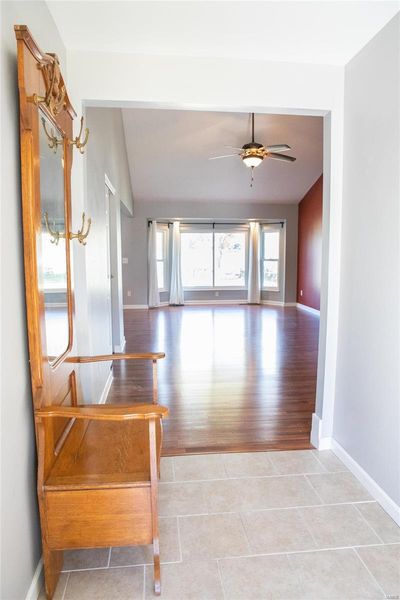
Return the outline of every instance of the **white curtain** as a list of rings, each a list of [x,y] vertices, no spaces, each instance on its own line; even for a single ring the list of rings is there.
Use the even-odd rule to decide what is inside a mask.
[[[148,253],[149,286],[148,303],[150,308],[159,306],[160,302],[160,298],[158,286],[157,265],[157,225],[156,221],[152,221],[149,226]]]
[[[250,222],[249,245],[249,258],[248,281],[248,303],[255,304],[260,304],[261,297],[260,278],[260,224],[256,222]]]
[[[169,303],[171,305],[184,305],[184,292],[182,283],[181,266],[181,248],[180,227],[179,222],[173,222],[172,239],[171,262],[170,298]]]

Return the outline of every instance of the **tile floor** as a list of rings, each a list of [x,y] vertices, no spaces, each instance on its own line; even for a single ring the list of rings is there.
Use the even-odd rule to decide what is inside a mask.
[[[160,485],[160,527],[162,570],[162,599],[167,600],[254,600],[259,599],[290,600],[334,600],[400,598],[400,529],[331,452],[306,451],[189,456],[162,459],[162,481]],[[55,600],[132,600],[153,598],[151,546],[71,551],[65,553],[64,568],[55,596]]]

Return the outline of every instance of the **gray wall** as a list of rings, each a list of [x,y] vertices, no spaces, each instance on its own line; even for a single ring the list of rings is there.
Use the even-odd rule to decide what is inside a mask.
[[[400,22],[398,14],[345,68],[343,216],[340,303],[335,411],[334,416],[334,437],[350,455],[383,489],[395,502],[400,503],[399,459],[400,455],[399,312],[400,265],[399,260],[399,124]]]
[[[124,304],[130,304],[143,305],[148,303],[147,238],[148,231],[147,218],[169,219],[174,218],[197,219],[225,219],[228,223],[230,219],[245,219],[249,218],[286,220],[286,278],[285,299],[282,292],[263,292],[263,299],[268,300],[291,302],[296,302],[297,264],[297,223],[298,209],[297,205],[239,204],[232,204],[221,202],[194,202],[135,202],[134,217],[123,216],[122,223],[122,248],[123,256],[128,258],[128,264],[123,264]],[[185,292],[185,300],[203,300],[216,299],[213,291]],[[248,293],[241,291],[221,291],[217,300],[230,299],[245,300]],[[161,294],[161,300],[167,301],[169,295]],[[131,297],[126,296],[129,289],[132,293]]]
[[[110,284],[107,274],[107,223],[105,185],[105,173],[116,189],[116,194],[110,198],[110,210],[112,214],[112,224],[119,221],[120,206],[123,206],[123,212],[129,214],[133,205],[122,118],[120,109],[88,108],[86,112],[86,119],[90,134],[86,157],[86,212],[92,219],[92,228],[85,251],[86,255],[86,279],[88,314],[89,333],[91,344],[90,350],[92,354],[103,354],[112,352],[109,336],[108,322],[109,318],[109,303],[107,298]],[[92,386],[93,401],[98,401],[108,375],[110,365],[106,363],[99,363],[92,366]],[[117,248],[117,240],[113,239],[115,251]],[[114,276],[118,278],[118,273],[114,271]]]
[[[1,406],[1,477],[1,539],[2,548],[0,597],[4,600],[21,600],[25,597],[41,554],[39,527],[36,498],[36,461],[26,331],[24,293],[20,185],[19,141],[19,119],[17,86],[16,43],[13,28],[14,24],[27,24],[43,49],[57,53],[65,73],[65,49],[45,2],[1,2],[1,133],[1,251],[2,255],[1,334],[2,349]]]

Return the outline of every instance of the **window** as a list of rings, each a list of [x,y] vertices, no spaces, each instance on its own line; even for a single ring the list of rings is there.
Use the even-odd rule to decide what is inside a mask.
[[[263,228],[262,249],[262,274],[263,288],[268,290],[279,291],[280,251],[280,238],[281,230],[280,226],[268,225]]]
[[[222,229],[215,231],[209,231],[209,225],[205,230],[201,231],[188,228],[181,233],[181,263],[183,284],[185,288],[221,288],[230,289],[245,288],[246,284],[247,231],[245,229],[229,230]]]
[[[214,235],[214,285],[217,287],[245,287],[246,238],[245,232],[216,232]]]
[[[158,287],[160,291],[165,291],[168,289],[167,280],[167,251],[168,235],[168,231],[167,227],[158,226],[156,236],[157,272],[158,283]]]
[[[213,233],[185,232],[181,234],[181,259],[182,279],[184,287],[213,287]]]
[[[66,254],[65,241],[60,239],[59,243],[55,244],[54,245],[52,236],[47,232],[42,230],[42,263],[44,292],[50,292],[65,291],[67,285],[66,278]],[[62,222],[61,227],[64,227],[64,222]]]

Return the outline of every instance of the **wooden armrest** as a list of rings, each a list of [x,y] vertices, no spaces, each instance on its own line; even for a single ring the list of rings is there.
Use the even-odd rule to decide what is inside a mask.
[[[136,353],[114,354],[109,355],[87,356],[70,356],[66,358],[65,362],[74,363],[88,363],[104,361],[127,360],[152,360],[154,361],[165,358],[165,353],[161,352],[151,352],[149,353]]]
[[[141,419],[147,420],[157,418],[162,418],[168,415],[168,408],[162,406],[151,404],[140,404],[136,405],[89,405],[67,406],[50,406],[44,407],[35,411],[35,419],[60,417],[81,419],[114,421],[135,420]]]

